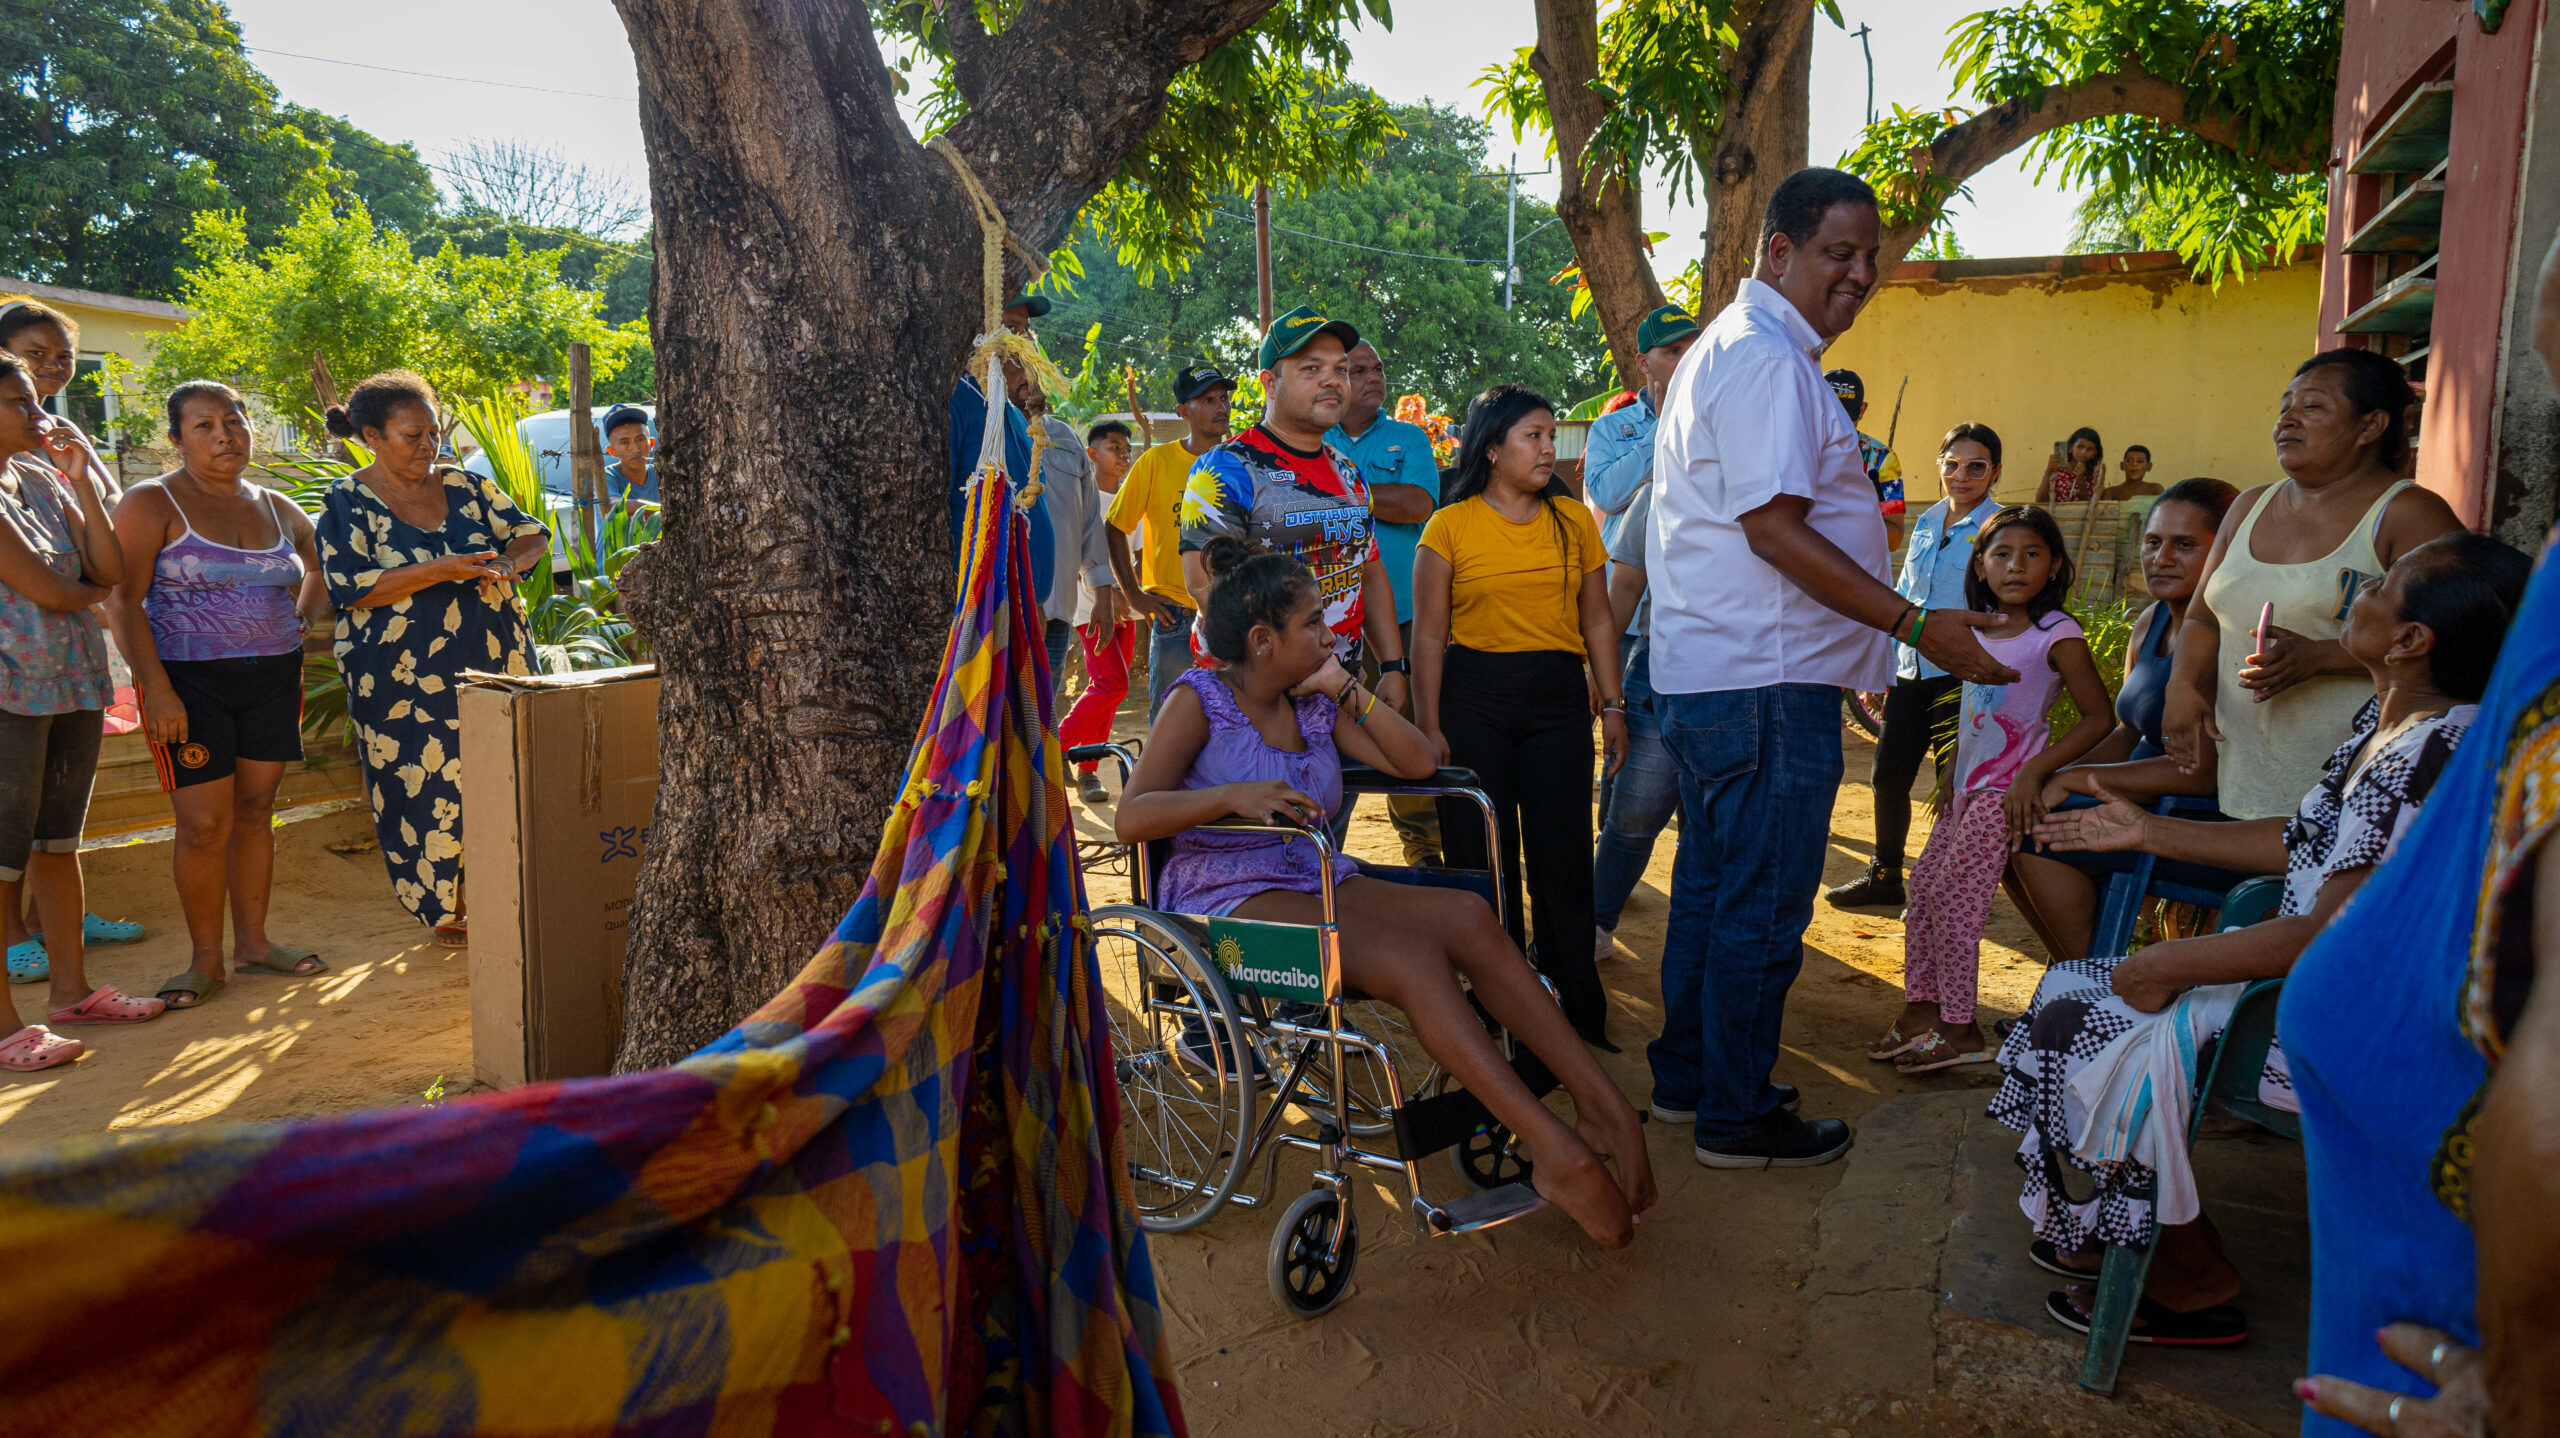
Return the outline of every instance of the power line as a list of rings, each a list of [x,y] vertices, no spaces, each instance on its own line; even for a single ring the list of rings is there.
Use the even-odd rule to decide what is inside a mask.
[[[510,82],[410,70],[280,50],[243,44],[242,49],[248,52],[412,77],[581,98],[636,104],[636,97],[575,91]]]

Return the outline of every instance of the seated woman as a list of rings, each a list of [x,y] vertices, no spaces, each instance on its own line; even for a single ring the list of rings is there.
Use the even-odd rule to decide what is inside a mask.
[[[2139,1135],[2110,1134],[2092,1115],[2117,1111],[2102,1100],[2109,1074],[2164,1024],[2189,1024],[2197,1048],[2217,1035],[2242,982],[2283,976],[2415,817],[2474,713],[2529,576],[2529,561],[2501,542],[2465,532],[2420,545],[2356,593],[2341,640],[2369,671],[2375,692],[2293,818],[2206,823],[2156,817],[2122,799],[2047,817],[2037,834],[2057,850],[2146,851],[2243,873],[2284,873],[2286,892],[2274,917],[2246,929],[2155,944],[2130,957],[2102,957],[2056,965],[1999,1054],[2005,1076],[1989,1114],[2025,1135],[2018,1156],[2027,1176],[2020,1206],[2036,1227],[2033,1261],[2055,1272],[2096,1276],[2102,1244],[2151,1244],[2157,1203],[2158,1247],[2134,1330],[2136,1340],[2200,1346],[2245,1340],[2246,1320],[2234,1306],[2240,1279],[2198,1208],[2182,1130],[2190,1095],[2152,1093],[2152,1117]],[[2047,1311],[2066,1326],[2086,1331],[2087,1288],[2050,1294]],[[2283,1056],[2274,1050],[2260,1082],[2263,1102],[2294,1108]],[[2060,1184],[2059,1164],[2075,1166],[2095,1181],[2091,1197],[2075,1200]],[[2162,1020],[2154,1019],[2184,995],[2192,1001]]]
[[[1400,777],[1420,779],[1436,773],[1436,754],[1420,731],[1364,690],[1335,658],[1317,587],[1308,569],[1285,555],[1253,555],[1241,541],[1219,537],[1202,554],[1214,582],[1201,606],[1201,637],[1224,670],[1189,669],[1169,692],[1115,814],[1116,834],[1124,843],[1174,838],[1158,896],[1167,911],[1310,925],[1322,922],[1314,848],[1276,835],[1191,831],[1227,819],[1320,826],[1341,802],[1340,754]],[[1411,887],[1360,876],[1349,858],[1337,856],[1334,889],[1345,983],[1403,1009],[1425,1050],[1525,1143],[1534,1164],[1533,1185],[1607,1248],[1631,1242],[1635,1217],[1657,1197],[1635,1110],[1600,1069],[1486,903],[1469,892]],[[1531,1095],[1504,1059],[1456,981],[1462,972],[1487,1012],[1549,1065],[1574,1099],[1579,1121],[1571,1127]]]
[[[2137,617],[2115,708],[2118,724],[2082,761],[2056,772],[2044,787],[2039,806],[2046,811],[2090,806],[2100,785],[2115,795],[2144,803],[2166,794],[2211,796],[2214,773],[2185,774],[2162,756],[2161,723],[2176,639],[2220,524],[2238,491],[2216,478],[2189,478],[2173,486],[2151,507],[2142,539],[2144,578],[2153,602]],[[2131,869],[2132,857],[2121,853],[2050,852],[2030,839],[2013,857],[2004,887],[2055,962],[2085,959],[2096,916],[2100,876]],[[2226,889],[2239,880],[2196,865],[2163,865],[2154,871],[2166,879]]]

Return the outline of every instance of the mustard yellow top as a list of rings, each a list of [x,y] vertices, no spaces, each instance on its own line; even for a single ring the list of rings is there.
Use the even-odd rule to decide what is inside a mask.
[[[1128,536],[1143,533],[1135,553],[1141,589],[1185,608],[1197,608],[1187,586],[1180,558],[1178,509],[1194,457],[1179,439],[1161,443],[1145,451],[1133,464],[1105,510],[1106,523]]]
[[[1525,524],[1510,521],[1479,495],[1437,511],[1424,527],[1419,544],[1444,558],[1452,567],[1449,641],[1473,650],[1495,652],[1558,651],[1584,654],[1578,599],[1586,576],[1603,568],[1607,558],[1598,528],[1588,507],[1569,499],[1543,504]]]

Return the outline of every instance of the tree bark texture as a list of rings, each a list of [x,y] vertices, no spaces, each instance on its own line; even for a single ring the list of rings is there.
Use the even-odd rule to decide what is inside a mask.
[[[660,658],[660,793],[632,910],[620,1070],[664,1065],[718,1036],[793,977],[861,891],[937,671],[954,595],[947,500],[947,404],[982,315],[978,213],[946,160],[917,146],[899,117],[865,7],[834,0],[617,0],[635,53],[658,237],[651,306],[658,369],[664,537],[623,571],[622,600]],[[972,110],[948,133],[1026,246],[1045,253],[1163,112],[1172,77],[1259,19],[1273,0],[1030,0],[1003,34],[984,34],[967,2],[947,6],[957,79]]]
[[[1596,0],[1536,0],[1538,42],[1530,60],[1547,103],[1559,158],[1560,186],[1556,210],[1571,238],[1613,359],[1627,388],[1641,388],[1645,381],[1637,356],[1635,332],[1644,315],[1666,301],[1647,254],[1639,188],[1628,184],[1622,166],[1609,165],[1590,172],[1590,140],[1608,111],[1608,101],[1591,88],[1600,75]]]
[[[1755,265],[1763,217],[1771,194],[1781,181],[1808,163],[1810,54],[1814,0],[1760,0],[1736,26],[1740,44],[1722,59],[1730,89],[1711,155],[1701,156],[1699,168],[1710,179],[1709,212],[1702,267],[1701,312],[1710,315],[1727,303]]]
[[[2202,138],[2265,161],[2280,170],[2298,172],[2323,161],[2326,137],[2313,150],[2297,154],[2266,154],[2251,146],[2233,116],[2219,112],[2189,117],[2189,91],[2186,85],[2139,70],[2106,73],[2052,86],[2033,99],[2007,100],[1947,129],[1912,158],[1915,174],[1945,195],[2009,153],[2058,128],[2096,118],[2122,115],[2146,117],[2188,130]],[[1879,275],[1887,277],[1936,221],[1944,205],[1930,203],[1909,223],[1887,228],[1878,259]]]

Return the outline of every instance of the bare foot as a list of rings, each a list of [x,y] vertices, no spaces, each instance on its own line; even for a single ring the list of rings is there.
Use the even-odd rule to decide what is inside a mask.
[[[1633,1110],[1618,1100],[1602,1116],[1586,1114],[1578,1119],[1575,1132],[1603,1163],[1614,1167],[1617,1184],[1631,1212],[1638,1215],[1652,1207],[1658,1198],[1641,1125],[1636,1121]]]
[[[1541,1196],[1570,1215],[1588,1234],[1607,1249],[1628,1247],[1634,1236],[1634,1219],[1618,1186],[1596,1155],[1581,1141],[1568,1135],[1557,1152],[1533,1154],[1532,1186]]]

